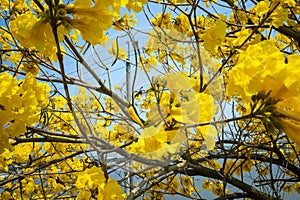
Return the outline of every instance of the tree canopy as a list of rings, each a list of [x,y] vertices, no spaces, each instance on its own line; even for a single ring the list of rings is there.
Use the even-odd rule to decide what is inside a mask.
[[[87,0],[0,0],[1,25],[0,50],[0,199],[158,199],[178,198],[183,199],[283,199],[289,195],[300,195],[300,157],[299,153],[300,137],[300,59],[299,55],[300,33],[300,3],[294,0]],[[130,49],[121,40],[122,36],[127,38]],[[121,67],[124,71],[114,72],[116,66]],[[137,34],[145,36],[141,41],[137,40]],[[106,54],[110,54],[110,61],[104,60]],[[110,33],[123,35],[119,37],[112,37]],[[94,63],[88,62],[88,57],[92,57]]]

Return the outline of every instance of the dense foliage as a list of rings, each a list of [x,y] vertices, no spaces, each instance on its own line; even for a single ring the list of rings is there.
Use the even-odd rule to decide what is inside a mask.
[[[153,0],[44,0],[0,0],[1,24],[0,50],[1,54],[0,69],[0,199],[164,199],[175,195],[183,199],[237,199],[241,198],[264,199],[283,199],[289,195],[300,194],[300,158],[299,154],[300,136],[300,59],[299,55],[300,29],[300,4],[294,0]],[[108,33],[121,33],[130,39],[132,50],[128,52],[118,37],[113,39]],[[131,69],[124,84],[117,84],[126,74],[112,72],[115,65],[126,66]],[[96,51],[96,45],[104,47],[114,60],[109,63],[105,62],[104,55]],[[145,35],[146,41],[136,41],[136,34]],[[96,64],[91,64],[86,60],[90,53]],[[141,22],[152,27],[147,29],[141,28]]]

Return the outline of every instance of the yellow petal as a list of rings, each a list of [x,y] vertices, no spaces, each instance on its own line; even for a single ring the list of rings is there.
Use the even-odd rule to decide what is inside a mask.
[[[215,47],[219,45],[225,40],[226,30],[226,25],[223,21],[219,20],[217,20],[215,26],[209,28],[203,36],[202,38],[204,41],[204,45],[205,49],[209,51],[213,51]]]
[[[128,109],[129,114],[132,120],[137,123],[142,127],[145,125],[143,123],[137,114],[136,113],[133,107],[134,106],[130,106]]]
[[[104,198],[102,199],[107,200],[115,199],[113,200],[119,200],[123,199],[122,196],[122,190],[120,186],[117,181],[111,178],[109,178],[104,188],[104,192],[103,196]]]
[[[296,121],[289,119],[281,119],[280,122],[283,127],[284,131],[285,134],[290,138],[299,146],[300,146],[300,134],[299,136],[300,130],[300,123],[299,123]]]

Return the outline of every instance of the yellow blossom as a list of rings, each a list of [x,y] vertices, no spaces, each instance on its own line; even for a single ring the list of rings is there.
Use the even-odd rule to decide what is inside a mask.
[[[220,45],[225,39],[226,31],[226,24],[222,21],[219,19],[218,21],[217,19],[215,26],[208,28],[206,32],[202,37],[202,38],[204,41],[204,46],[206,50],[211,52],[212,51],[214,50],[216,46]]]
[[[98,188],[98,200],[119,200],[123,199],[122,192],[122,190],[120,186],[117,181],[111,178],[109,178],[106,184],[101,184]]]
[[[185,34],[190,30],[190,24],[188,18],[185,14],[181,13],[180,14],[178,17],[176,17],[174,24],[174,28],[179,32]]]
[[[10,22],[10,27],[14,36],[19,40],[24,47],[28,48],[32,48],[37,50],[44,55],[52,59],[56,59],[56,54],[57,50],[55,41],[51,25],[47,20],[43,19],[38,19],[30,10],[20,15]],[[60,26],[56,29],[58,30],[59,44],[63,40],[63,36],[69,32],[70,30],[64,26]]]
[[[145,128],[143,132],[139,137],[137,145],[138,146],[139,152],[152,152],[157,151],[163,148],[167,139],[167,134],[162,130],[160,130],[161,125],[160,127],[149,126],[151,127],[149,127]]]
[[[154,25],[152,26],[157,26],[163,28],[167,28],[167,29],[172,27],[172,17],[171,13],[167,12],[163,14],[161,13],[159,13],[156,17],[151,20],[151,23]]]
[[[293,184],[293,187],[295,191],[299,194],[300,194],[300,182],[296,182],[298,183]]]
[[[271,91],[270,96],[273,99],[279,101],[275,104],[276,112],[282,115],[280,118],[276,118],[281,125],[285,133],[294,141],[298,144],[300,144],[300,140],[298,134],[300,117],[298,117],[300,112],[298,105],[300,86],[299,81],[299,70],[297,66],[300,62],[299,56],[288,56],[287,60],[292,62],[285,63],[283,54],[277,49],[273,42],[269,41],[264,41],[248,47],[245,53],[241,54],[239,60],[234,69],[230,72],[227,91],[229,95],[238,95],[242,98],[244,102],[248,103],[252,102],[251,97],[259,92],[264,93]],[[251,62],[251,66],[249,66],[248,62]]]
[[[110,54],[118,58],[119,59],[125,60],[126,58],[126,53],[124,48],[118,45],[120,44],[116,42],[118,41],[113,41],[110,48],[108,50]]]
[[[39,114],[42,108],[47,104],[48,100],[48,92],[50,91],[50,87],[46,84],[38,83],[31,73],[27,74],[26,78],[19,83],[17,80],[7,73],[0,73],[0,85],[3,89],[0,91],[0,110],[1,118],[0,123],[1,135],[0,139],[1,145],[0,152],[4,151],[2,148],[8,147],[8,137],[16,137],[26,132],[26,126],[30,126],[39,121]]]
[[[261,1],[257,3],[254,9],[256,14],[257,15],[261,17],[262,17],[269,11],[270,3],[268,0],[263,0],[265,1]]]
[[[38,20],[38,18],[31,12],[25,12],[25,13],[20,15],[15,19],[10,21],[10,28],[12,32],[14,37],[20,41],[23,46],[29,48],[32,46],[31,43],[30,39],[31,35],[31,31],[33,26]]]
[[[135,19],[135,15],[133,12],[129,17],[127,13],[126,13],[121,17],[118,16],[118,17],[114,19],[114,24],[113,22],[114,28],[114,29],[119,30],[128,29],[136,25],[137,23],[137,19]]]
[[[80,190],[77,197],[76,196],[76,200],[90,200],[91,196],[92,195],[90,191],[82,190]]]
[[[178,190],[179,184],[180,184],[178,180],[177,176],[169,176],[166,181],[167,181],[166,183],[167,187],[167,191],[171,193],[172,195],[176,193]]]
[[[290,119],[282,119],[281,118],[280,123],[283,127],[284,132],[286,133],[288,137],[289,137],[298,145],[300,145],[300,137],[299,133],[300,129],[300,122]],[[299,146],[296,147],[299,148]]]
[[[202,184],[202,188],[207,190],[211,190],[211,186],[212,184],[210,180],[209,179],[205,179]]]
[[[105,183],[105,179],[103,171],[95,166],[91,167],[93,168],[89,168],[79,174],[76,183],[76,187],[79,189],[83,189],[85,190],[90,189],[94,189],[96,188],[103,183]]]
[[[144,126],[143,123],[137,114],[133,106],[130,106],[128,109],[129,114],[132,120],[138,124],[142,127]]]
[[[283,25],[286,20],[287,22],[288,18],[288,13],[285,8],[281,7],[283,6],[278,6],[275,10],[271,15],[270,17],[271,19],[271,24],[276,28],[277,28]]]
[[[289,194],[293,193],[292,192],[292,185],[284,184],[284,186],[282,188],[283,191],[288,193]]]
[[[126,5],[127,9],[129,10],[133,10],[135,12],[141,12],[143,9],[143,4],[147,3],[149,1],[145,0],[129,0],[127,4]]]
[[[190,188],[188,187],[193,187],[193,182],[194,182],[192,177],[186,176],[181,176],[180,179],[181,180],[181,184],[185,187]]]
[[[74,7],[69,9],[74,13],[74,19],[72,19],[70,23],[74,28],[79,30],[81,35],[83,39],[88,41],[92,44],[96,45],[106,40],[106,36],[104,35],[104,31],[108,30],[112,26],[113,12],[109,9],[109,5],[104,1],[96,1],[93,7],[91,7],[91,1],[86,0],[82,1],[76,0],[74,4]]]
[[[26,62],[22,64],[20,68],[22,70],[28,73],[31,73],[36,76],[36,74],[37,76],[40,70],[38,66],[38,65],[31,63]]]
[[[224,186],[220,180],[215,180],[217,181],[212,181],[212,190],[213,194],[218,195],[216,196],[221,196],[225,195],[226,194],[230,194],[230,191],[227,189],[225,189],[225,194],[224,193]]]

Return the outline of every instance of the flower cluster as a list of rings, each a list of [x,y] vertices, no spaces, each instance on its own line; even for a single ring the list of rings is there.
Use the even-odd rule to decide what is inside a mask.
[[[106,179],[103,171],[95,166],[89,168],[84,171],[79,173],[78,176],[76,183],[76,187],[79,189],[79,193],[77,197],[78,200],[96,198],[99,200],[114,199],[116,200],[123,199],[122,194],[122,190],[116,180],[115,180],[111,178]]]
[[[47,84],[40,83],[35,79],[31,73],[28,73],[24,80],[18,80],[7,73],[0,73],[0,84],[1,88],[0,95],[0,113],[1,117],[0,122],[1,135],[0,140],[0,153],[5,149],[3,148],[9,147],[8,139],[16,137],[22,134],[26,131],[26,127],[34,124],[39,121],[39,116],[41,109],[46,107],[47,105],[50,88]]]
[[[271,103],[275,110],[268,110],[269,113],[264,113],[273,118],[272,119],[273,123],[281,123],[276,126],[281,127],[290,138],[300,145],[300,138],[297,134],[298,130],[300,129],[299,118],[300,109],[298,104],[300,97],[300,85],[299,81],[300,75],[298,67],[300,63],[300,58],[296,55],[286,56],[281,52],[280,52],[272,41],[268,40],[249,46],[245,52],[241,54],[239,59],[234,69],[230,71],[229,75],[227,91],[228,95],[239,96],[246,104],[250,104],[253,100],[266,95],[262,95],[269,93],[269,97],[274,101],[268,101],[269,105]]]
[[[128,148],[131,152],[138,153],[142,153],[153,158],[160,158],[169,154],[173,154],[179,151],[179,145],[188,139],[183,126],[193,125],[199,123],[210,122],[217,112],[217,107],[214,103],[214,99],[210,94],[197,92],[193,89],[196,83],[192,80],[188,81],[185,73],[170,73],[164,78],[157,78],[155,84],[159,86],[152,90],[165,90],[157,94],[158,102],[159,103],[153,102],[147,114],[147,119],[144,123],[141,121],[132,107],[129,108],[129,112],[132,119],[137,123],[144,127],[142,134],[139,136],[138,141],[129,146]],[[211,126],[198,126],[196,135],[192,137],[204,138],[206,143],[206,148],[211,151],[215,144],[214,138],[217,134],[215,127]],[[188,134],[190,138],[193,135]],[[167,92],[168,89],[171,92]]]
[[[44,10],[39,12],[38,16],[28,7],[27,11],[20,14],[16,14],[15,19],[10,21],[10,28],[15,38],[19,40],[24,47],[37,50],[42,54],[52,59],[56,59],[57,45],[63,41],[64,37],[74,29],[77,30],[73,33],[79,33],[83,39],[94,45],[105,42],[108,38],[105,34],[106,31],[113,26],[113,19],[117,17],[121,7],[127,6],[128,10],[141,11],[142,7],[147,1],[110,1],[98,0],[93,3],[89,0],[75,0],[73,4],[68,4],[68,5],[57,3],[55,4],[51,3],[44,5]],[[54,31],[57,35],[57,39],[55,36]]]

